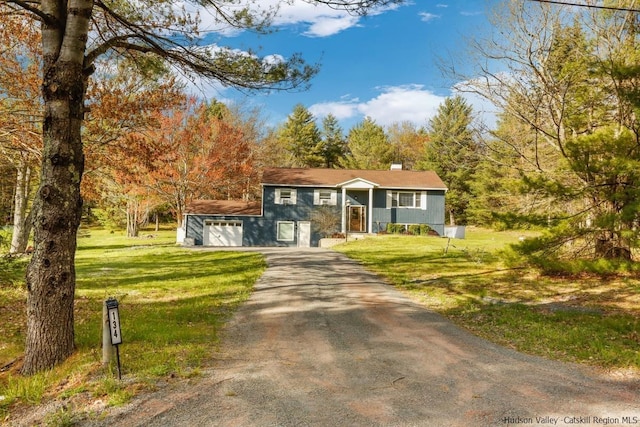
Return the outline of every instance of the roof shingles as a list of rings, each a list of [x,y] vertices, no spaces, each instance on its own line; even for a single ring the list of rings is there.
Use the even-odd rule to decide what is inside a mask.
[[[447,190],[446,186],[434,171],[377,170],[320,169],[308,168],[272,168],[264,170],[262,184],[266,185],[299,187],[306,186],[337,188],[344,184],[360,179],[372,183],[380,188],[391,189],[426,190]],[[187,206],[186,212],[190,214],[231,215],[261,215],[261,203],[229,200],[195,200]]]
[[[270,185],[339,187],[340,185],[353,180],[362,179],[377,184],[380,188],[397,189],[409,189],[422,190],[431,189],[446,190],[446,186],[434,171],[379,170],[320,169],[308,168],[273,168],[264,170],[262,185]]]
[[[190,214],[230,215],[261,215],[261,202],[252,202],[229,200],[195,200],[188,205],[185,211]]]

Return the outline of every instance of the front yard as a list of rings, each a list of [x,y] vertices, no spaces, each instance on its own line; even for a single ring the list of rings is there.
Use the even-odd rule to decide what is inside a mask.
[[[634,273],[621,273],[604,277],[588,274],[559,277],[546,276],[533,269],[506,264],[500,251],[527,236],[520,232],[499,232],[471,228],[467,230],[466,239],[449,241],[445,238],[416,236],[383,236],[346,243],[333,248],[359,261],[429,308],[442,314],[474,333],[495,342],[524,352],[554,359],[588,364],[611,370],[640,372],[640,278]]]

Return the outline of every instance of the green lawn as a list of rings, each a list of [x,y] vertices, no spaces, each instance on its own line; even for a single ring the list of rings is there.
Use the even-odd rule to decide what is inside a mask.
[[[387,235],[346,243],[333,248],[361,262],[371,270],[387,278],[390,282],[427,307],[442,314],[471,331],[490,340],[521,351],[560,360],[579,362],[609,369],[632,369],[640,371],[640,280],[633,274],[621,274],[604,277],[584,274],[567,277],[551,277],[542,275],[532,269],[507,266],[500,251],[525,236],[519,232],[500,232],[469,228],[465,239],[458,240],[433,237]]]
[[[238,305],[248,298],[253,285],[266,266],[261,254],[244,252],[216,252],[185,249],[175,246],[175,231],[145,232],[143,237],[132,239],[100,230],[90,230],[87,237],[80,238],[76,259],[77,281],[75,315],[76,353],[70,360],[54,370],[26,379],[16,372],[18,363],[0,376],[0,420],[12,404],[38,404],[51,393],[68,397],[85,394],[104,397],[112,404],[121,403],[141,389],[153,388],[159,379],[165,380],[195,376],[212,360],[221,327]],[[24,351],[24,322],[26,293],[22,281],[0,284],[0,335],[4,336],[0,348],[0,367],[14,360]],[[114,367],[105,370],[101,365],[101,321],[103,301],[109,297],[118,298],[123,342],[120,348],[123,375],[128,381],[114,381]],[[21,268],[17,263],[12,269],[24,269],[24,260]]]
[[[252,286],[266,267],[262,255],[247,252],[205,251],[183,249],[174,245],[174,231],[145,232],[142,238],[131,239],[101,230],[89,230],[82,233],[77,254],[76,327],[77,352],[71,359],[55,369],[27,378],[18,375],[19,361],[0,373],[0,420],[11,410],[26,405],[36,405],[50,398],[67,398],[70,403],[60,412],[53,414],[47,425],[71,425],[75,418],[74,408],[98,398],[113,405],[125,402],[141,390],[153,389],[161,382],[197,376],[212,360],[221,327],[235,309],[249,296]],[[640,369],[640,280],[632,273],[601,277],[587,274],[569,277],[547,277],[534,270],[505,265],[501,250],[523,236],[517,232],[497,232],[470,228],[464,240],[449,240],[435,237],[386,235],[347,243],[334,247],[383,276],[413,298],[477,334],[498,343],[526,352],[560,360],[574,361],[611,369]],[[23,280],[26,258],[1,263],[0,305],[0,368],[17,359],[24,349],[25,290]],[[124,381],[115,380],[114,366],[103,368],[101,364],[101,315],[103,300],[114,296],[119,300],[123,340],[120,350]]]

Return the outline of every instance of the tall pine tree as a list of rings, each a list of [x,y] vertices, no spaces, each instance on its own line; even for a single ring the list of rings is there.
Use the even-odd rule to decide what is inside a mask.
[[[320,131],[317,126],[313,115],[303,105],[299,104],[294,107],[292,112],[280,130],[279,137],[288,150],[292,155],[294,163],[293,166],[302,167],[318,167],[323,166],[324,161]]]
[[[377,124],[370,117],[366,117],[363,121],[355,126],[350,130],[347,138],[349,151],[346,157],[341,161],[341,165],[346,168],[355,169],[388,169],[393,159],[393,149],[384,130],[384,128]]]
[[[337,118],[334,115],[330,114],[323,119],[322,124],[321,136],[322,140],[322,155],[324,159],[324,167],[331,168],[337,165],[340,160],[344,157],[347,148],[345,139],[342,128],[339,125]]]
[[[422,160],[418,164],[418,169],[435,171],[441,178],[448,188],[445,201],[449,216],[450,224],[466,224],[466,210],[472,197],[471,184],[475,170],[479,160],[479,145],[474,137],[471,126],[473,118],[472,109],[462,97],[456,96],[447,99],[439,106],[437,115],[430,120],[428,125],[429,141],[425,146]]]

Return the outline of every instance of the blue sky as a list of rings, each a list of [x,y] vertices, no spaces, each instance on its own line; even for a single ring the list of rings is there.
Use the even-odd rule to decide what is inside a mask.
[[[282,7],[277,22],[279,31],[265,36],[243,33],[216,34],[214,42],[237,49],[260,48],[260,55],[280,55],[286,58],[295,52],[300,52],[308,63],[320,63],[320,71],[311,82],[311,88],[303,92],[277,92],[247,95],[230,88],[206,88],[206,95],[226,102],[236,102],[259,108],[269,124],[274,125],[284,122],[296,104],[302,104],[314,114],[319,122],[329,112],[338,117],[345,132],[368,116],[385,127],[394,122],[409,121],[421,127],[433,116],[445,97],[452,95],[452,87],[457,83],[443,76],[437,65],[438,58],[454,57],[459,64],[464,57],[465,40],[488,30],[487,13],[492,0],[421,0],[407,1],[401,6],[375,11],[367,17],[359,17],[321,7],[312,7],[297,0],[291,5]],[[277,0],[260,0],[262,5],[273,3]],[[483,108],[478,104],[477,111]]]

